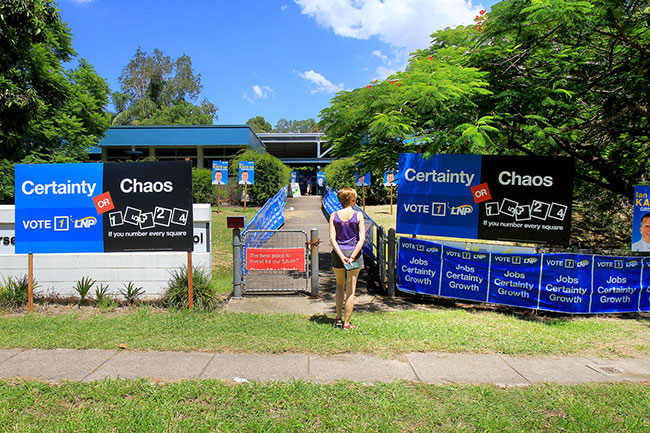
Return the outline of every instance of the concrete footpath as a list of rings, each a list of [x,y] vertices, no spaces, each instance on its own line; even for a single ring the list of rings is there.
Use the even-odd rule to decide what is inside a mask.
[[[544,358],[481,354],[409,353],[398,360],[353,354],[326,356],[293,353],[277,354],[245,354],[198,352],[142,352],[125,350],[23,349],[0,349],[0,378],[34,379],[47,382],[74,381],[90,382],[108,378],[138,379],[146,378],[155,382],[212,379],[237,382],[302,380],[323,383],[347,380],[369,383],[401,380],[429,384],[476,384],[487,383],[502,386],[524,386],[542,382],[569,384],[596,382],[650,383],[650,358],[608,360],[604,359],[561,357]]]

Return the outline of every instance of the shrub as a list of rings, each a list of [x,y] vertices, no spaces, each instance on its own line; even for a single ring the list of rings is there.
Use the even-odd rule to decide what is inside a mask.
[[[29,280],[27,274],[20,277],[11,277],[3,278],[2,282],[0,285],[0,306],[12,308],[26,305],[28,301],[28,294]],[[33,291],[39,286],[34,280]]]
[[[212,184],[212,170],[207,169],[192,168],[192,181],[193,203],[208,203],[212,205],[217,205],[217,186]]]
[[[324,172],[326,176],[326,183],[332,188],[337,190],[346,187],[354,188],[357,192],[359,196],[357,203],[360,207],[362,204],[362,188],[355,185],[355,174],[357,170],[356,162],[354,158],[350,157],[334,161],[324,168]],[[385,204],[390,203],[390,188],[383,186],[383,178],[384,172],[381,170],[370,170],[371,181],[371,185],[365,188],[366,200],[366,205]],[[397,194],[397,190],[394,186],[393,191],[393,199],[396,203]]]
[[[181,309],[189,307],[188,289],[188,278],[187,265],[172,271],[170,279],[163,295],[163,304],[168,307]],[[193,287],[193,299],[194,307],[201,309],[215,309],[218,305],[218,298],[215,290],[211,283],[211,279],[205,269],[193,267],[193,273],[192,277]]]
[[[87,296],[90,291],[96,282],[89,277],[82,277],[82,279],[75,284],[74,289],[78,294],[80,298],[79,303],[81,305],[85,304]]]
[[[95,289],[95,298],[98,304],[100,304],[107,298],[111,297],[110,293],[108,292],[109,286],[108,284],[104,285],[105,284],[101,284],[100,286]]]
[[[120,293],[124,298],[127,304],[133,304],[136,300],[139,297],[145,293],[144,289],[141,287],[137,287],[133,282],[129,282],[124,284],[124,288],[120,289]]]
[[[256,206],[262,205],[269,199],[275,195],[281,188],[289,183],[291,169],[277,158],[267,153],[261,153],[251,150],[246,150],[237,154],[235,158],[229,163],[229,174],[238,179],[239,161],[254,161],[255,167],[254,185],[249,185],[247,189],[249,197],[249,204]],[[241,197],[244,186],[242,185],[237,187],[237,197]]]

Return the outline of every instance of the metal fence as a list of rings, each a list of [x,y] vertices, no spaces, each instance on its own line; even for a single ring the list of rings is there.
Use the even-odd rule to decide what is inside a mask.
[[[287,292],[310,291],[310,279],[312,266],[310,250],[307,246],[308,236],[306,232],[299,230],[248,230],[242,234],[242,261],[243,265],[242,280],[242,293],[265,292]],[[267,260],[270,266],[278,266],[270,262],[284,260],[287,250],[301,249],[302,261],[297,264],[302,264],[305,270],[287,269],[251,269],[251,264],[246,262],[252,258],[249,253],[253,249],[263,251]],[[289,268],[295,264],[288,264]],[[294,254],[292,261],[296,258]]]

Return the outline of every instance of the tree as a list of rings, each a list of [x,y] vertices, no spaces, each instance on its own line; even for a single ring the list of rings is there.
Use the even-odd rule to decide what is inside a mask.
[[[307,133],[318,132],[317,122],[312,118],[304,120],[289,120],[282,118],[276,123],[275,129],[274,127],[273,132],[282,133]]]
[[[631,198],[633,185],[646,180],[650,165],[650,27],[650,10],[646,2],[613,0],[506,0],[494,5],[489,15],[482,10],[475,25],[436,32],[430,47],[413,54],[405,71],[361,89],[339,93],[322,113],[322,126],[339,155],[351,155],[360,150],[358,157],[364,164],[380,164],[384,161],[395,162],[399,152],[414,149],[428,153],[506,153],[540,155],[567,155],[576,159],[578,179]]]
[[[255,133],[267,133],[272,131],[271,124],[266,121],[263,116],[258,116],[249,119],[245,124],[251,127]]]
[[[203,99],[199,105],[192,103],[198,99],[202,87],[200,74],[194,74],[190,56],[184,55],[174,60],[156,48],[151,55],[138,48],[133,57],[123,70],[119,78],[121,92],[114,92],[112,97],[116,112],[111,123],[117,125],[192,124],[212,124],[217,115],[218,108],[207,99]]]
[[[97,143],[110,124],[104,111],[107,101],[108,87],[105,81],[97,75],[93,67],[83,59],[77,61],[76,54],[72,48],[70,31],[64,24],[53,2],[46,0],[6,0],[0,3],[0,156],[12,162],[19,161],[29,153],[37,153],[47,160],[57,155],[67,155],[77,159],[85,157],[87,147]],[[79,62],[76,68],[65,70],[64,65],[75,61]]]

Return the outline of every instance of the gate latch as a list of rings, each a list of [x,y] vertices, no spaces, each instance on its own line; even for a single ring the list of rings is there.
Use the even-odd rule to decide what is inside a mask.
[[[306,241],[305,244],[307,245],[311,245],[312,247],[316,246],[320,246],[319,245],[321,242],[320,238],[316,238],[316,240],[312,241]]]

